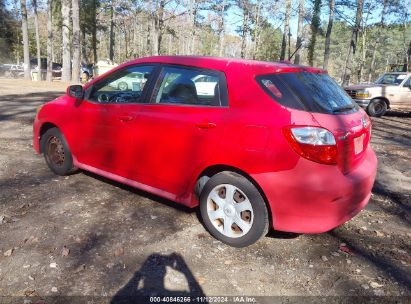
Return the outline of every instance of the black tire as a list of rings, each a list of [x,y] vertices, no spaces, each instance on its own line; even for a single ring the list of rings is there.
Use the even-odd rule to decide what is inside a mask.
[[[128,86],[126,82],[120,82],[118,85],[118,89],[121,91],[126,91],[128,88]]]
[[[73,164],[73,159],[67,143],[63,135],[58,128],[50,128],[43,134],[40,140],[40,146],[46,162],[48,166],[55,174],[63,176],[68,175],[76,171],[76,169]]]
[[[379,117],[383,116],[386,112],[388,107],[386,102],[384,100],[380,99],[375,99],[371,101],[367,108],[367,112],[370,116],[375,117]]]
[[[200,197],[200,213],[205,226],[210,233],[217,239],[228,245],[235,247],[245,247],[254,243],[267,234],[269,227],[268,211],[264,200],[258,189],[246,178],[239,174],[233,172],[225,171],[226,172],[221,172],[211,177],[202,190]],[[253,217],[251,228],[244,235],[237,237],[230,237],[225,235],[218,230],[211,221],[208,214],[208,205],[214,201],[209,201],[209,194],[220,186],[222,187],[226,184],[234,186],[240,190],[250,202],[253,210],[250,214],[250,218]],[[236,230],[233,228],[241,229],[238,227],[232,226],[237,224],[235,222],[229,227],[232,231]],[[224,221],[220,222],[223,226]],[[237,210],[236,213],[238,217]]]

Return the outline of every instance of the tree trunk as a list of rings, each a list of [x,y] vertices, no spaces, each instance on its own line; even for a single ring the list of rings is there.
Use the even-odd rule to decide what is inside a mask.
[[[80,41],[81,47],[81,57],[82,62],[87,63],[89,62],[88,57],[88,53],[87,51],[88,49],[86,37],[86,31],[85,27],[82,27],[81,30],[81,43]]]
[[[284,29],[282,37],[281,49],[280,60],[285,60],[286,51],[288,42],[287,37],[290,39],[289,34],[290,30],[289,26],[289,22],[291,11],[291,0],[287,0],[286,5],[286,9],[284,23]]]
[[[357,44],[359,28],[361,23],[362,15],[364,0],[357,0],[357,7],[356,14],[355,23],[353,27],[351,39],[345,65],[344,72],[342,79],[342,85],[345,86],[349,84],[351,75],[352,73],[352,65],[353,57],[355,56]]]
[[[194,44],[195,26],[195,15],[194,11],[195,11],[196,0],[190,0],[189,3],[189,17],[191,29],[190,30],[191,33],[190,34],[191,37],[189,45],[189,54],[193,54],[194,50]]]
[[[368,75],[368,82],[371,82],[374,70],[375,70],[375,66],[376,52],[378,48],[382,38],[381,35],[381,31],[384,27],[385,16],[387,9],[387,1],[389,0],[384,0],[383,3],[383,9],[381,15],[380,26],[378,29],[376,34],[377,38],[373,48],[372,58]]]
[[[111,4],[110,9],[110,27],[109,46],[109,58],[112,62],[114,59],[114,42],[115,44],[114,38],[115,40],[114,33],[114,4]]]
[[[322,0],[315,0],[314,3],[313,14],[311,24],[311,37],[308,52],[308,61],[310,66],[314,66],[314,56],[316,41],[317,35],[320,25],[321,2],[321,1]]]
[[[35,29],[36,35],[36,39],[37,57],[38,75],[37,80],[39,81],[43,80],[42,75],[43,75],[41,71],[42,67],[41,62],[40,40],[39,29],[38,15],[37,8],[37,0],[32,0],[32,2],[34,13]]]
[[[96,21],[97,0],[92,0],[92,40],[93,58],[93,63],[97,63],[98,60],[97,55],[97,19]]]
[[[225,42],[225,13],[226,5],[225,0],[223,0],[223,2],[221,4],[219,28],[218,32],[219,34],[219,55],[221,58],[224,54]]]
[[[31,78],[30,71],[30,62],[29,45],[28,32],[27,15],[26,0],[19,0],[21,1],[21,5],[22,25],[23,47],[24,49],[24,77],[25,79],[29,79]]]
[[[79,0],[72,0],[72,13],[73,31],[72,44],[73,52],[72,75],[72,82],[74,83],[78,83],[80,78],[80,25],[79,4]]]
[[[260,27],[260,19],[261,5],[261,1],[259,0],[257,0],[256,15],[255,20],[254,39],[253,60],[254,58],[256,60],[259,49],[259,45]]]
[[[361,83],[363,80],[364,69],[364,65],[366,58],[367,49],[366,48],[366,28],[364,25],[362,33],[362,53],[360,65],[358,73],[358,83]]]
[[[153,10],[152,14],[153,16],[153,24],[154,22],[153,31],[153,55],[160,55],[161,49],[161,44],[163,31],[164,19],[164,14],[165,0],[161,0],[158,2],[152,2]]]
[[[62,16],[62,48],[63,54],[62,81],[67,82],[71,81],[71,64],[70,41],[70,35],[69,37],[70,31],[70,0],[62,0],[61,6]]]
[[[47,3],[47,55],[47,81],[50,82],[52,81],[52,67],[53,53],[52,55],[53,49],[53,37],[52,18],[53,14],[52,12],[53,0],[48,0]]]
[[[303,37],[304,15],[304,0],[299,0],[298,19],[297,39],[296,46],[296,50],[294,63],[296,64],[300,64],[301,49]]]
[[[335,0],[329,0],[329,8],[330,12],[329,14],[329,18],[326,35],[325,39],[325,43],[324,58],[323,69],[326,70],[328,69],[328,63],[330,54],[330,50],[331,36],[333,24],[334,14],[335,4]]]
[[[241,58],[245,58],[246,56],[247,37],[249,30],[249,6],[248,1],[242,1],[243,16],[243,20],[241,38],[241,52],[240,54]]]

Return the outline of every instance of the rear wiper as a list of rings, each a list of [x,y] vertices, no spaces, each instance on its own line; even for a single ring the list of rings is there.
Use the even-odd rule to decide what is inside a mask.
[[[346,111],[351,110],[356,106],[354,105],[347,105],[345,106],[337,107],[332,109],[333,113],[342,112]]]

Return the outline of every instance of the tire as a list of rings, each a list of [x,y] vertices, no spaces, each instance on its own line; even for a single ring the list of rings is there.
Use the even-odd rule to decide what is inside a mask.
[[[386,113],[387,109],[387,104],[384,100],[380,99],[376,99],[371,101],[367,108],[367,112],[370,116],[375,117],[380,117],[384,115]]]
[[[254,243],[267,234],[269,226],[268,213],[265,202],[258,189],[246,178],[236,173],[226,171],[217,174],[211,177],[202,190],[200,197],[200,213],[205,226],[210,233],[217,239],[228,245],[235,247],[245,247]],[[225,220],[231,226],[224,227]]]
[[[63,176],[73,173],[76,169],[73,164],[73,159],[67,143],[62,133],[56,128],[51,128],[42,135],[40,142],[40,146],[46,162],[48,166],[55,174]]]
[[[128,88],[128,86],[126,82],[120,82],[118,85],[118,89],[121,91],[126,91]]]

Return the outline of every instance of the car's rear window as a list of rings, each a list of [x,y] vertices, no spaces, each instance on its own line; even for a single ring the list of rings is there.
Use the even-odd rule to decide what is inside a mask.
[[[311,112],[336,114],[357,111],[358,107],[339,85],[326,74],[322,74],[302,72],[292,73],[273,74],[258,76],[257,80],[266,92],[277,102],[287,107]]]

